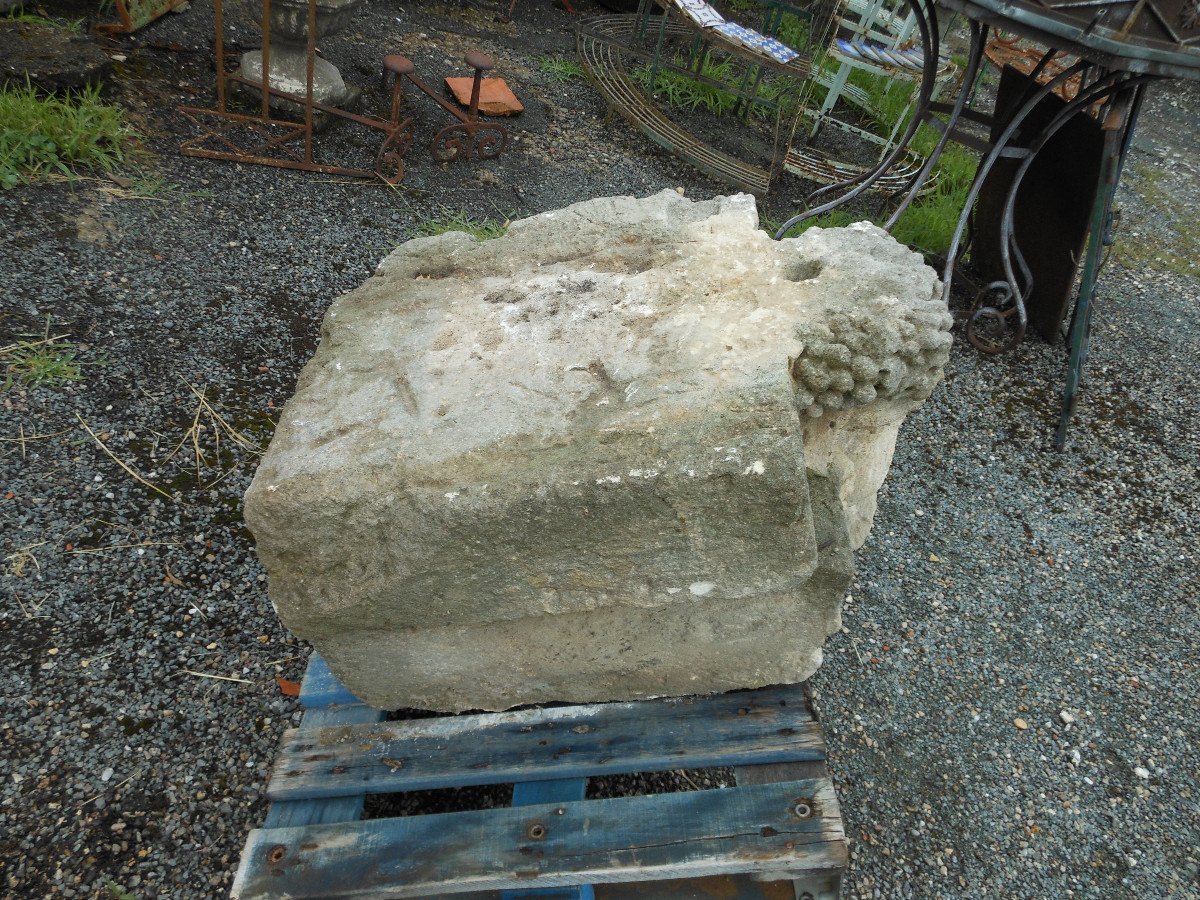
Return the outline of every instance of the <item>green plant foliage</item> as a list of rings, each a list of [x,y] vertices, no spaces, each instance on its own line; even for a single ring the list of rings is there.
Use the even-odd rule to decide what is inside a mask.
[[[843,209],[839,209],[800,223],[789,229],[782,237],[786,238],[795,237],[812,227],[832,228],[839,227],[845,227],[863,218]],[[760,221],[760,228],[773,237],[785,221],[764,216]]]
[[[57,173],[70,177],[75,176],[77,168],[98,168],[106,171],[129,157],[135,135],[125,122],[122,110],[101,102],[97,89],[91,88],[62,97],[41,95],[30,86],[0,88],[0,186],[7,189],[49,173]]]
[[[576,61],[555,56],[544,56],[539,59],[539,71],[561,81],[579,80],[585,76],[584,68]]]
[[[703,110],[715,115],[723,115],[731,111],[737,104],[737,96],[733,93],[668,68],[661,68],[655,75],[653,82],[653,93],[670,106],[688,111]],[[716,61],[707,55],[701,68],[701,76],[718,81],[729,81],[736,76],[732,62],[728,59]],[[632,78],[647,92],[651,91],[651,66],[642,64],[631,71]],[[678,55],[674,61],[676,65],[683,66],[687,63]]]
[[[801,51],[808,46],[811,34],[810,23],[792,13],[785,13],[782,17],[778,28],[774,36],[787,46],[797,51]]]
[[[35,25],[43,27],[62,29],[73,32],[82,32],[85,23],[84,19],[70,19],[54,17],[49,17],[14,11],[5,16],[6,20],[22,24]]]
[[[3,386],[6,391],[15,385],[25,387],[61,387],[66,384],[79,381],[81,377],[81,370],[74,345],[61,339],[42,343],[24,342],[8,350],[3,359],[5,371]]]
[[[717,116],[729,114],[737,107],[738,97],[736,93],[668,68],[660,68],[654,79],[654,95],[669,106],[687,111],[701,110]],[[772,104],[781,107],[783,116],[789,116],[795,110],[794,83],[789,78],[762,77],[757,85],[756,95],[762,103],[755,103],[750,110],[751,116],[761,119],[771,118],[776,114]],[[744,73],[730,57],[714,61],[711,55],[706,57],[701,70],[702,77],[727,84],[739,83]],[[651,70],[650,65],[642,65],[632,69],[631,76],[642,88],[650,94]],[[674,65],[688,68],[687,61],[681,56],[675,56]]]
[[[500,237],[505,233],[508,222],[490,218],[476,219],[465,213],[452,213],[444,218],[426,220],[412,228],[409,233],[410,238],[439,235],[453,231],[463,231],[482,241]]]
[[[948,250],[978,165],[978,157],[962,147],[948,144],[936,165],[929,187],[908,208],[892,229],[893,236],[901,242],[934,256],[944,255]],[[895,81],[856,69],[850,76],[849,82],[864,91],[868,99],[864,110],[880,133],[888,136],[899,123],[899,132],[907,128],[913,111],[911,101],[915,87],[911,82]],[[842,227],[863,217],[840,209],[797,225],[786,236],[794,236],[813,226]],[[934,150],[939,138],[939,132],[923,124],[914,136],[910,146],[918,155],[927,156]],[[773,229],[763,226],[773,234],[781,223],[777,223]],[[882,225],[886,214],[876,222]]]
[[[943,152],[936,169],[936,180],[932,188],[918,198],[903,214],[892,229],[893,236],[901,242],[931,254],[942,255],[948,250],[978,164],[978,158],[960,147],[950,146]]]

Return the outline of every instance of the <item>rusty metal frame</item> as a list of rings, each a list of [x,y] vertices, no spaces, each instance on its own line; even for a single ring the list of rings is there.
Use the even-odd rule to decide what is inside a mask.
[[[395,119],[404,102],[403,83],[406,79],[458,121],[439,130],[430,142],[430,153],[438,162],[447,162],[476,156],[480,159],[490,159],[499,156],[507,146],[509,132],[502,124],[480,121],[478,108],[482,84],[482,73],[494,66],[491,58],[477,52],[468,52],[465,60],[474,70],[471,99],[467,111],[463,111],[440,95],[434,88],[416,76],[409,61],[405,60],[408,70],[394,75],[392,114]],[[385,87],[389,72],[385,67],[384,74]]]
[[[203,131],[199,136],[184,141],[180,147],[181,155],[369,179],[379,178],[390,184],[400,183],[405,173],[403,158],[412,143],[413,122],[411,118],[401,119],[394,113],[388,121],[360,115],[315,100],[312,96],[316,55],[316,1],[308,0],[306,59],[306,90],[303,96],[283,91],[270,85],[270,55],[271,51],[270,0],[262,0],[262,78],[256,81],[225,71],[223,0],[214,0],[214,44],[216,87],[216,106],[212,108],[184,106],[178,110]],[[358,125],[382,131],[384,136],[372,170],[316,162],[313,157],[314,116],[316,112],[350,121]],[[257,114],[242,113],[229,109],[229,85],[232,81],[260,91],[260,107]],[[270,106],[271,98],[285,99],[304,109],[304,121],[298,122],[272,115]],[[253,147],[240,145],[229,132],[243,126],[267,139]],[[203,145],[214,141],[228,148],[220,151]],[[302,151],[288,144],[303,139]],[[267,155],[273,151],[284,155]]]

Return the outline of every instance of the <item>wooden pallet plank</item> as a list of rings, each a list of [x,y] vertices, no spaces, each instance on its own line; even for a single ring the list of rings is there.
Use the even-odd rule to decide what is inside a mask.
[[[361,792],[377,793],[556,778],[731,765],[824,759],[824,738],[795,685],[708,697],[569,706],[501,713],[390,722],[380,725],[287,732],[267,794],[272,800],[309,799]]]
[[[768,784],[807,779],[828,779],[829,774],[824,760],[793,763],[757,765],[734,768],[735,781],[739,786]],[[769,881],[786,880],[793,884],[797,900],[840,900],[841,892],[842,871],[814,872],[808,869],[763,874],[761,877]],[[828,812],[840,818],[840,810],[835,796]]]
[[[300,702],[307,707],[300,728],[302,732],[327,727],[378,723],[386,717],[384,712],[361,704],[331,672],[322,657],[314,653],[310,658],[302,684]],[[365,791],[352,795],[320,800],[305,799],[284,801],[271,804],[263,828],[288,827],[356,821],[361,817],[365,799]]]
[[[697,878],[683,878],[654,881],[631,882],[622,884],[599,884],[594,886],[595,900],[799,900],[791,881],[757,882],[745,876],[726,875]],[[497,894],[493,891],[471,891],[452,895],[458,900],[496,900]]]
[[[828,813],[838,807],[830,781],[818,779],[724,789],[388,819],[300,828],[260,829],[251,833],[234,886],[234,898],[361,896],[384,893],[399,898],[481,891],[664,879],[738,873],[767,873],[804,868],[833,870],[846,865],[846,850],[840,817]],[[798,819],[796,809],[801,800],[813,813]]]
[[[588,778],[569,778],[532,781],[514,784],[512,807],[531,806],[541,804],[580,801],[585,798]],[[550,888],[502,892],[499,900],[528,900],[533,897],[545,900],[594,900],[594,892],[591,885],[581,885],[574,887]]]
[[[302,705],[307,709],[323,707],[335,704],[363,705],[361,701],[341,683],[329,668],[327,663],[320,654],[314,652],[310,655],[299,698]]]
[[[288,827],[354,821],[360,818],[365,800],[365,792],[354,795],[317,800],[294,800],[271,803],[263,828]],[[305,714],[302,727],[314,727],[376,723],[382,720],[385,715],[382,711],[361,705],[309,709]]]

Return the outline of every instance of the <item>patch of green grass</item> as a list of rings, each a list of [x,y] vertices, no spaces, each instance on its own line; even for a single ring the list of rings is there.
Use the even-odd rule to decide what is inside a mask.
[[[51,28],[56,28],[79,33],[83,31],[86,19],[70,19],[55,17],[48,17],[27,13],[12,11],[5,18],[6,20],[22,24],[34,25]]]
[[[723,115],[731,111],[737,103],[737,96],[733,93],[668,68],[661,68],[655,75],[652,92],[670,106],[689,111],[702,110],[715,115]],[[706,56],[700,75],[718,81],[728,81],[736,75],[731,60],[716,61]],[[639,65],[630,72],[634,80],[646,91],[650,93],[652,68],[648,65]],[[675,64],[682,66],[686,62],[680,57],[676,57]]]
[[[465,213],[449,213],[445,218],[430,219],[418,224],[411,229],[408,238],[439,235],[454,231],[466,232],[481,241],[501,237],[506,231],[509,222],[491,218],[476,219]]]
[[[561,81],[568,81],[581,79],[586,76],[584,69],[577,61],[556,56],[546,56],[539,58],[538,67],[540,72]]]
[[[731,113],[736,107],[739,99],[736,93],[668,68],[660,68],[654,80],[654,95],[669,106],[687,111],[701,110],[719,116]],[[756,94],[764,103],[752,106],[751,113],[761,119],[775,115],[772,107],[764,104],[776,104],[782,106],[786,117],[790,105],[794,105],[796,99],[789,94],[795,87],[787,78],[774,79],[767,76],[758,83]],[[740,81],[741,72],[730,57],[716,61],[710,56],[705,58],[701,71],[703,77],[728,85]],[[641,65],[631,70],[631,77],[649,94],[651,66]],[[688,65],[681,55],[673,61],[678,66]]]
[[[81,364],[77,358],[77,351],[74,344],[64,339],[66,335],[50,336],[50,321],[48,317],[46,331],[40,339],[24,341],[0,348],[0,361],[4,366],[3,390],[8,390],[15,385],[26,387],[47,387],[56,388],[81,380]]]
[[[101,102],[98,89],[90,88],[63,96],[42,96],[30,86],[0,88],[0,187],[10,189],[51,172],[73,177],[77,168],[96,168],[107,171],[130,156],[135,133],[125,122],[122,109]]]
[[[891,233],[898,241],[932,256],[943,256],[948,250],[978,164],[978,158],[962,148],[951,146],[946,148],[935,170],[936,178],[932,187],[923,193],[911,204],[893,227]],[[797,225],[785,236],[794,237],[811,226],[830,227],[843,227],[866,217],[841,208]],[[888,218],[886,214],[874,220],[880,226]]]
[[[978,157],[958,146],[947,146],[935,168],[936,180],[933,187],[916,199],[900,218],[892,230],[893,236],[903,243],[933,255],[944,255],[948,250],[979,162]]]
[[[782,237],[788,238],[796,237],[811,227],[834,228],[847,226],[863,217],[842,209],[837,209],[816,218],[799,223],[788,230]],[[760,228],[773,237],[786,220],[763,216],[760,220]]]

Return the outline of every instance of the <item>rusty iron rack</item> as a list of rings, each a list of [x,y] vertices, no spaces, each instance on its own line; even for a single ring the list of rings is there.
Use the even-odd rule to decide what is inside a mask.
[[[519,709],[510,712],[395,720],[357,700],[314,653],[300,692],[305,711],[300,727],[286,734],[266,793],[271,802],[264,826],[248,835],[231,895],[238,900],[343,896],[443,896],[521,898],[725,897],[731,900],[837,900],[847,856],[840,811],[825,765],[825,739],[802,686],[780,686],[714,696]],[[470,811],[362,819],[367,795],[512,783],[512,806]],[[659,772],[733,765],[737,787],[585,800],[589,777],[638,772]]]
[[[407,57],[397,54],[385,56],[382,81],[385,89],[390,78],[392,85],[391,121],[397,121],[405,105],[404,82],[408,81],[433,100],[458,121],[439,130],[430,142],[430,153],[439,163],[467,159],[474,155],[481,159],[490,159],[499,156],[506,146],[509,134],[506,128],[499,124],[479,121],[479,102],[483,73],[494,68],[493,58],[474,50],[465,54],[465,61],[474,71],[471,97],[468,109],[464,112],[438,94],[436,90],[415,75],[415,64]]]
[[[270,85],[271,25],[270,0],[262,0],[262,78],[257,82],[225,70],[223,0],[214,0],[214,41],[216,82],[216,104],[214,108],[180,107],[179,111],[201,129],[201,134],[184,142],[179,149],[183,155],[362,178],[380,178],[391,184],[397,184],[404,176],[404,157],[413,142],[413,124],[411,119],[392,118],[384,120],[358,114],[315,100],[313,94],[314,71],[316,56],[316,0],[308,0],[306,59],[306,91],[304,95],[291,94]],[[318,162],[314,158],[314,117],[316,113],[343,119],[384,133],[372,170]],[[253,88],[261,93],[258,113],[241,113],[229,108],[230,82]],[[273,115],[271,108],[271,98],[281,99],[303,110],[303,120],[299,122]],[[240,128],[262,139],[248,146],[239,143],[232,132]],[[225,149],[213,149],[212,142]],[[301,141],[300,149],[292,145]]]

